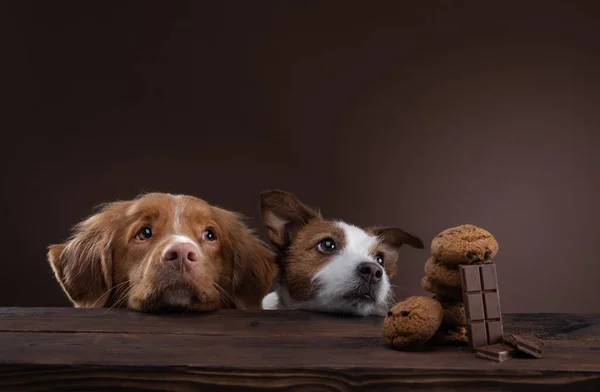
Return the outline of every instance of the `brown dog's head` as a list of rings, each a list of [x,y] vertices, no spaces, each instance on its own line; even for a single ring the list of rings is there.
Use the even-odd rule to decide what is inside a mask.
[[[261,299],[268,290],[275,271],[272,252],[243,224],[240,215],[211,205],[204,201],[190,196],[154,193],[144,195],[134,200],[114,202],[106,205],[97,213],[75,227],[73,236],[66,243],[49,246],[48,258],[56,277],[66,294],[76,307],[126,307],[141,311],[156,311],[174,309],[205,311],[225,307],[250,308],[259,307]]]

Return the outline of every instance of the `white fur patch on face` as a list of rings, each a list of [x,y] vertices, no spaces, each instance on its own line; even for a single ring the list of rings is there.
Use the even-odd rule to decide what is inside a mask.
[[[174,220],[173,225],[174,231],[175,233],[179,233],[181,229],[181,212],[182,208],[181,203],[182,196],[178,195],[170,195],[173,200],[174,206],[175,206],[174,211]]]
[[[198,243],[191,238],[187,236],[179,234],[180,226],[180,218],[182,210],[180,204],[181,196],[174,195],[170,195],[172,199],[175,206],[175,212],[173,218],[173,231],[175,234],[170,235],[167,242],[163,246],[161,252],[164,254],[165,249],[170,245],[178,243],[187,243],[191,244],[195,247],[199,254],[199,255],[203,255],[202,249],[199,247]],[[152,263],[144,263],[143,266],[144,270],[143,274],[148,274],[152,267]],[[133,274],[133,269],[130,273],[130,279],[132,279]]]
[[[168,244],[177,243],[188,243],[193,244],[198,251],[201,251],[196,241],[187,236],[179,234],[181,231],[181,217],[183,210],[182,202],[183,196],[179,195],[170,195],[172,199],[174,204],[173,227],[173,231],[175,234],[170,236],[171,240]]]
[[[170,238],[169,245],[175,243],[188,243],[193,244],[198,251],[202,251],[201,250],[196,242],[187,236],[181,235],[171,235]]]
[[[343,297],[361,284],[361,278],[357,275],[358,264],[365,262],[377,263],[375,256],[372,251],[379,241],[377,237],[369,234],[360,228],[343,222],[335,222],[344,231],[345,239],[345,247],[313,277],[313,281],[318,287],[314,305],[321,310],[347,312],[361,315],[376,314],[384,315],[387,311],[391,294],[391,286],[388,277],[384,270],[381,280],[376,288],[374,301],[368,302],[353,303]]]

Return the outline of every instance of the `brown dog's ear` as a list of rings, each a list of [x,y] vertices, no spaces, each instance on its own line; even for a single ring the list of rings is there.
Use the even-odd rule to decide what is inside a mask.
[[[424,247],[423,241],[420,238],[401,229],[392,227],[373,227],[366,230],[379,237],[387,253],[384,265],[389,276],[394,276],[396,272],[396,267],[399,256],[399,250],[402,245],[405,244],[418,249],[423,249]]]
[[[308,207],[301,202],[293,195],[289,193],[277,190],[266,191],[261,193],[261,214],[263,222],[268,230],[268,236],[273,243],[280,248],[287,246],[298,229],[304,225],[310,220],[316,217],[320,217],[320,213]]]
[[[232,273],[230,277],[226,277],[220,286],[227,288],[234,300],[237,307],[245,309],[260,308],[262,299],[269,291],[276,272],[275,255],[244,223],[242,215],[216,207],[212,207],[220,227],[227,232],[227,241],[222,243],[223,250],[226,256],[231,262]]]
[[[72,237],[65,243],[49,246],[47,256],[56,278],[64,291],[75,307],[103,307],[107,303],[112,285],[112,258],[110,245],[114,231],[114,225],[128,202],[117,202],[108,205],[99,212],[80,223],[74,228]]]

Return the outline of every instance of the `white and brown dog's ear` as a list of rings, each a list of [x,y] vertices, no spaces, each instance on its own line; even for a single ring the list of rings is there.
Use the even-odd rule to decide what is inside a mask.
[[[114,232],[114,226],[117,220],[121,218],[124,209],[130,202],[116,202],[107,205],[99,212],[77,225],[71,238],[65,243],[52,245],[48,247],[47,257],[56,277],[62,288],[75,307],[101,307],[105,306],[110,296],[110,291],[112,287],[112,254],[110,245]]]
[[[278,190],[270,190],[261,193],[261,214],[263,222],[268,230],[268,235],[270,239],[277,247],[281,248],[287,246],[296,232],[310,220],[316,217],[320,217],[319,212],[315,211],[301,202],[292,194]]]
[[[418,249],[423,249],[424,247],[423,241],[418,237],[401,229],[393,227],[372,227],[366,230],[379,238],[383,247],[385,248],[387,254],[386,261],[384,265],[385,269],[389,276],[394,276],[396,272],[396,267],[399,256],[400,247],[405,244]]]
[[[215,218],[221,228],[227,232],[226,241],[221,244],[226,257],[232,264],[232,276],[223,280],[220,285],[226,289],[238,308],[247,309],[259,308],[263,297],[268,293],[276,273],[275,254],[243,223],[243,215],[216,207],[212,207]]]
[[[385,243],[398,248],[405,244],[418,249],[423,249],[424,247],[423,241],[420,238],[401,229],[393,227],[373,227],[368,230],[380,238]]]

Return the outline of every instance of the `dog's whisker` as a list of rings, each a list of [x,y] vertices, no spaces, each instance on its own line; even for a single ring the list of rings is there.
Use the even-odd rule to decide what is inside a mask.
[[[239,305],[232,295],[229,294],[225,289],[221,287],[218,283],[214,282],[214,285],[218,292],[219,296],[222,300],[229,301],[235,305],[235,306],[239,306]]]
[[[107,308],[107,312],[112,309],[114,309],[120,306],[123,302],[127,301],[129,296],[133,290],[137,287],[139,283],[135,283],[135,284],[129,286],[116,302],[114,302],[111,306]]]
[[[105,296],[109,295],[112,291],[116,290],[126,284],[129,283],[129,280],[122,282],[110,288],[106,291],[95,301],[93,303],[90,307],[94,308]]]
[[[221,286],[217,283],[213,282],[214,287],[216,288],[218,293],[221,299],[226,299],[224,300],[229,301],[232,303],[237,307],[235,308],[240,308],[240,305],[231,294],[230,294]]]
[[[413,292],[405,287],[399,285],[391,284],[391,286],[395,289],[399,289],[407,293],[411,293]]]
[[[234,280],[230,278],[222,275],[219,275],[219,278],[222,279],[229,281],[231,284],[233,281]]]

